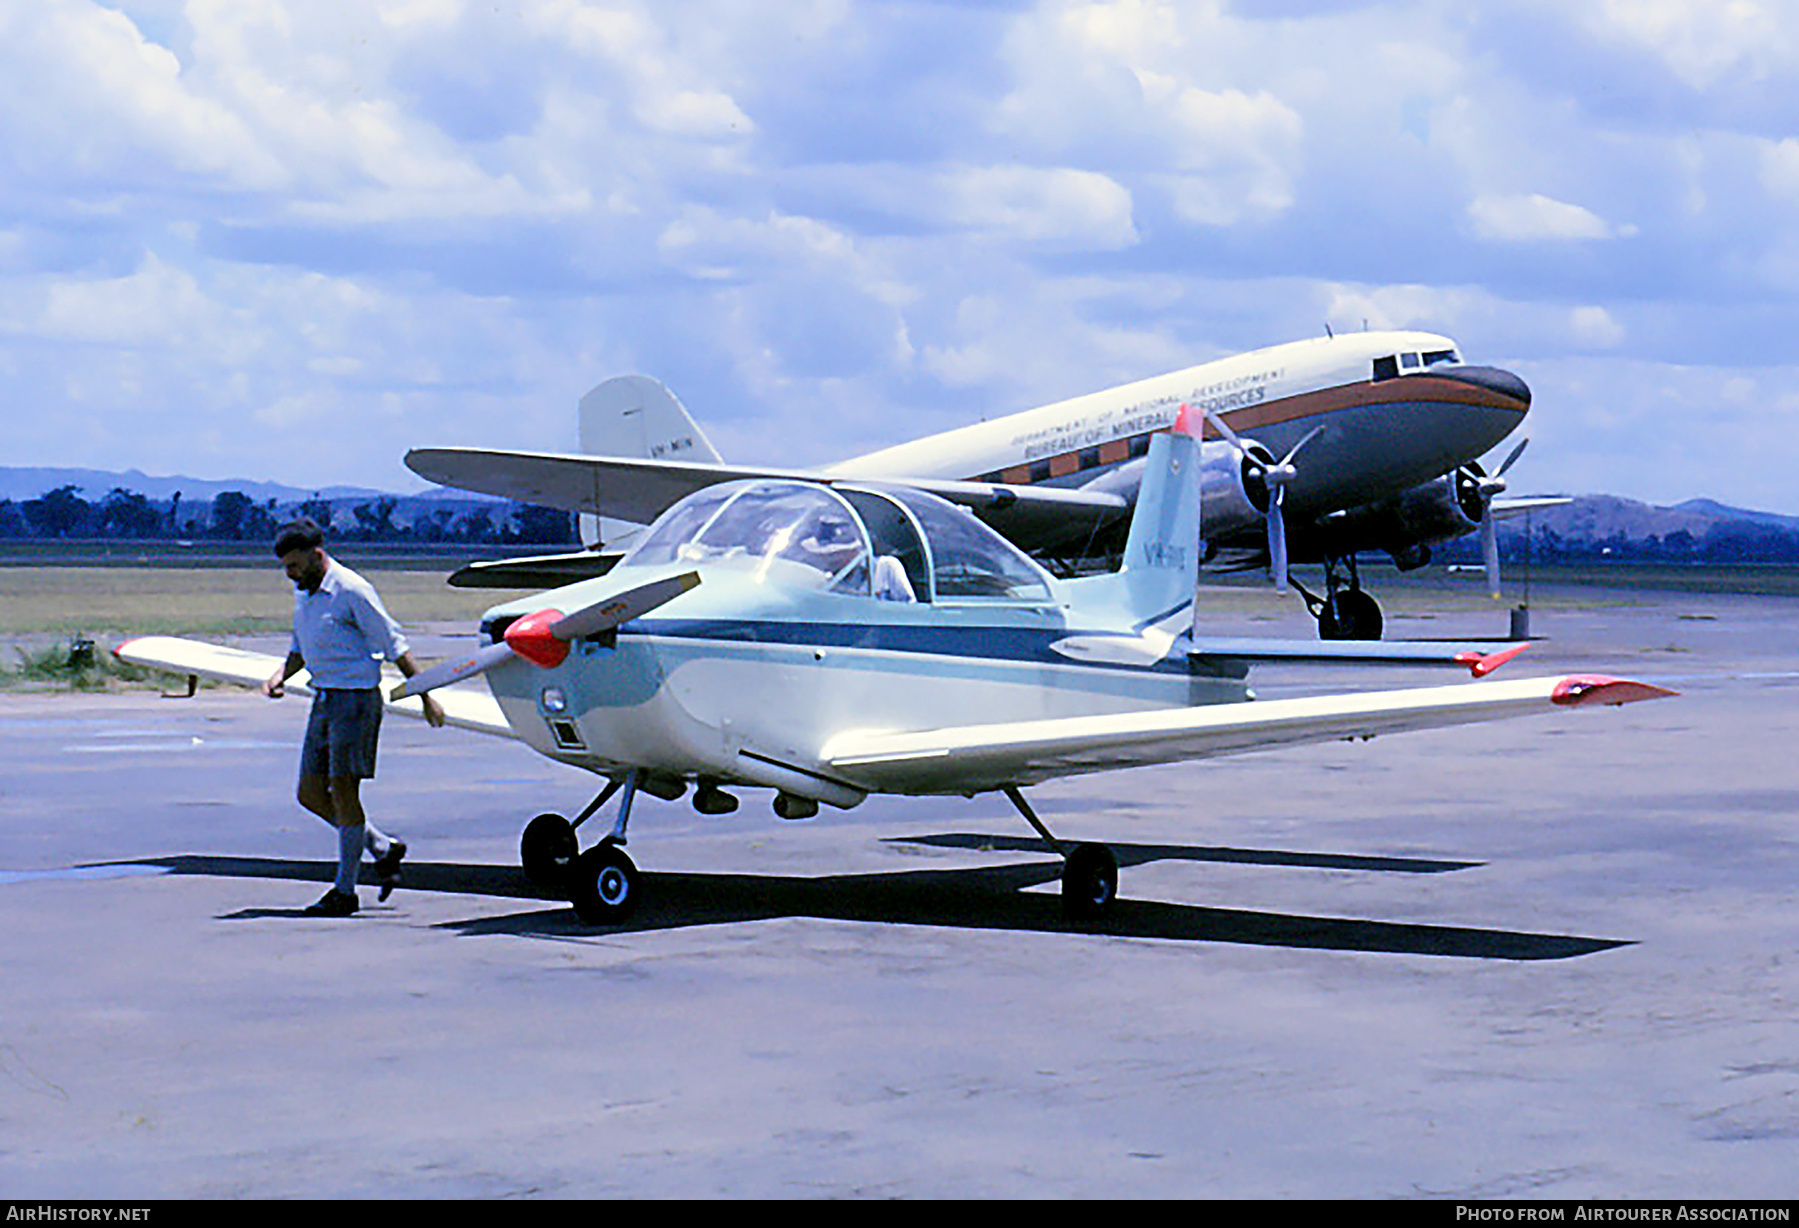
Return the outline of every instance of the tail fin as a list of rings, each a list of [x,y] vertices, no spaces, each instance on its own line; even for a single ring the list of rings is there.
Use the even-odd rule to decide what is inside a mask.
[[[579,404],[578,444],[581,451],[591,455],[722,463],[722,457],[674,394],[658,380],[642,375],[625,375],[606,380],[582,397]],[[580,518],[581,541],[588,546],[611,541],[638,528],[634,523],[584,514]]]
[[[1146,623],[1165,621],[1193,601],[1197,584],[1200,555],[1200,443],[1184,406],[1170,432],[1155,435],[1148,453],[1119,572],[1074,582],[1123,606],[1134,617]]]

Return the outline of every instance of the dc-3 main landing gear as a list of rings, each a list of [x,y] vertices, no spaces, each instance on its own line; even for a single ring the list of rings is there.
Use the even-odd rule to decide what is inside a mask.
[[[1295,580],[1288,580],[1305,600],[1310,611],[1318,621],[1319,639],[1377,641],[1382,636],[1383,618],[1378,602],[1360,586],[1354,555],[1339,559],[1327,557],[1325,561],[1326,595],[1322,598],[1306,589]]]
[[[1087,920],[1099,918],[1110,911],[1117,898],[1118,868],[1116,857],[1106,845],[1094,843],[1080,843],[1071,849],[1051,833],[1035,814],[1016,786],[1006,786],[1003,793],[1055,853],[1062,856],[1064,861],[1061,898],[1064,913],[1072,919]]]
[[[641,894],[640,872],[623,849],[629,817],[641,774],[634,770],[606,785],[572,822],[556,814],[540,814],[528,824],[521,838],[521,860],[527,876],[541,886],[565,891],[579,916],[590,924],[617,924],[633,914]],[[580,852],[576,829],[622,789],[623,794],[612,830],[587,852]]]

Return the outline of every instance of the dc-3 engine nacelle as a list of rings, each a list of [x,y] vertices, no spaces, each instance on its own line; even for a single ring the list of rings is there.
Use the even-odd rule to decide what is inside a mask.
[[[1242,452],[1226,441],[1208,440],[1203,443],[1200,474],[1201,492],[1202,539],[1211,540],[1250,530],[1261,531],[1269,505],[1269,491],[1260,474],[1275,460],[1268,448],[1249,440]],[[1141,458],[1124,464],[1088,484],[1084,489],[1098,493],[1116,494],[1134,503],[1143,475],[1145,461]]]
[[[1476,531],[1486,510],[1486,496],[1483,492],[1484,468],[1471,461],[1453,471],[1379,502],[1348,509],[1324,519],[1317,527],[1315,540],[1325,553],[1341,556],[1362,549],[1381,549],[1390,553],[1401,570],[1409,570],[1429,562],[1431,545]]]

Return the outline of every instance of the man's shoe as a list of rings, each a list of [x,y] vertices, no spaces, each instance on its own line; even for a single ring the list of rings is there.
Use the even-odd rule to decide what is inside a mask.
[[[339,892],[334,888],[304,910],[304,915],[314,917],[331,917],[338,918],[351,916],[358,911],[359,903],[357,895],[353,892]]]
[[[385,902],[400,882],[400,863],[407,853],[407,846],[403,840],[391,839],[389,850],[373,862],[373,870],[380,883],[378,902]]]

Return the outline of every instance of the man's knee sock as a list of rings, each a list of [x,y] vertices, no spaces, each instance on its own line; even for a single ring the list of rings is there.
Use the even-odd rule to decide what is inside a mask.
[[[339,846],[339,861],[335,889],[344,893],[354,893],[357,885],[360,862],[366,839],[366,834],[363,824],[341,826],[338,828]]]
[[[364,827],[366,831],[365,846],[371,856],[378,859],[387,852],[391,844],[391,838],[386,833],[382,832],[370,821],[365,818]]]

